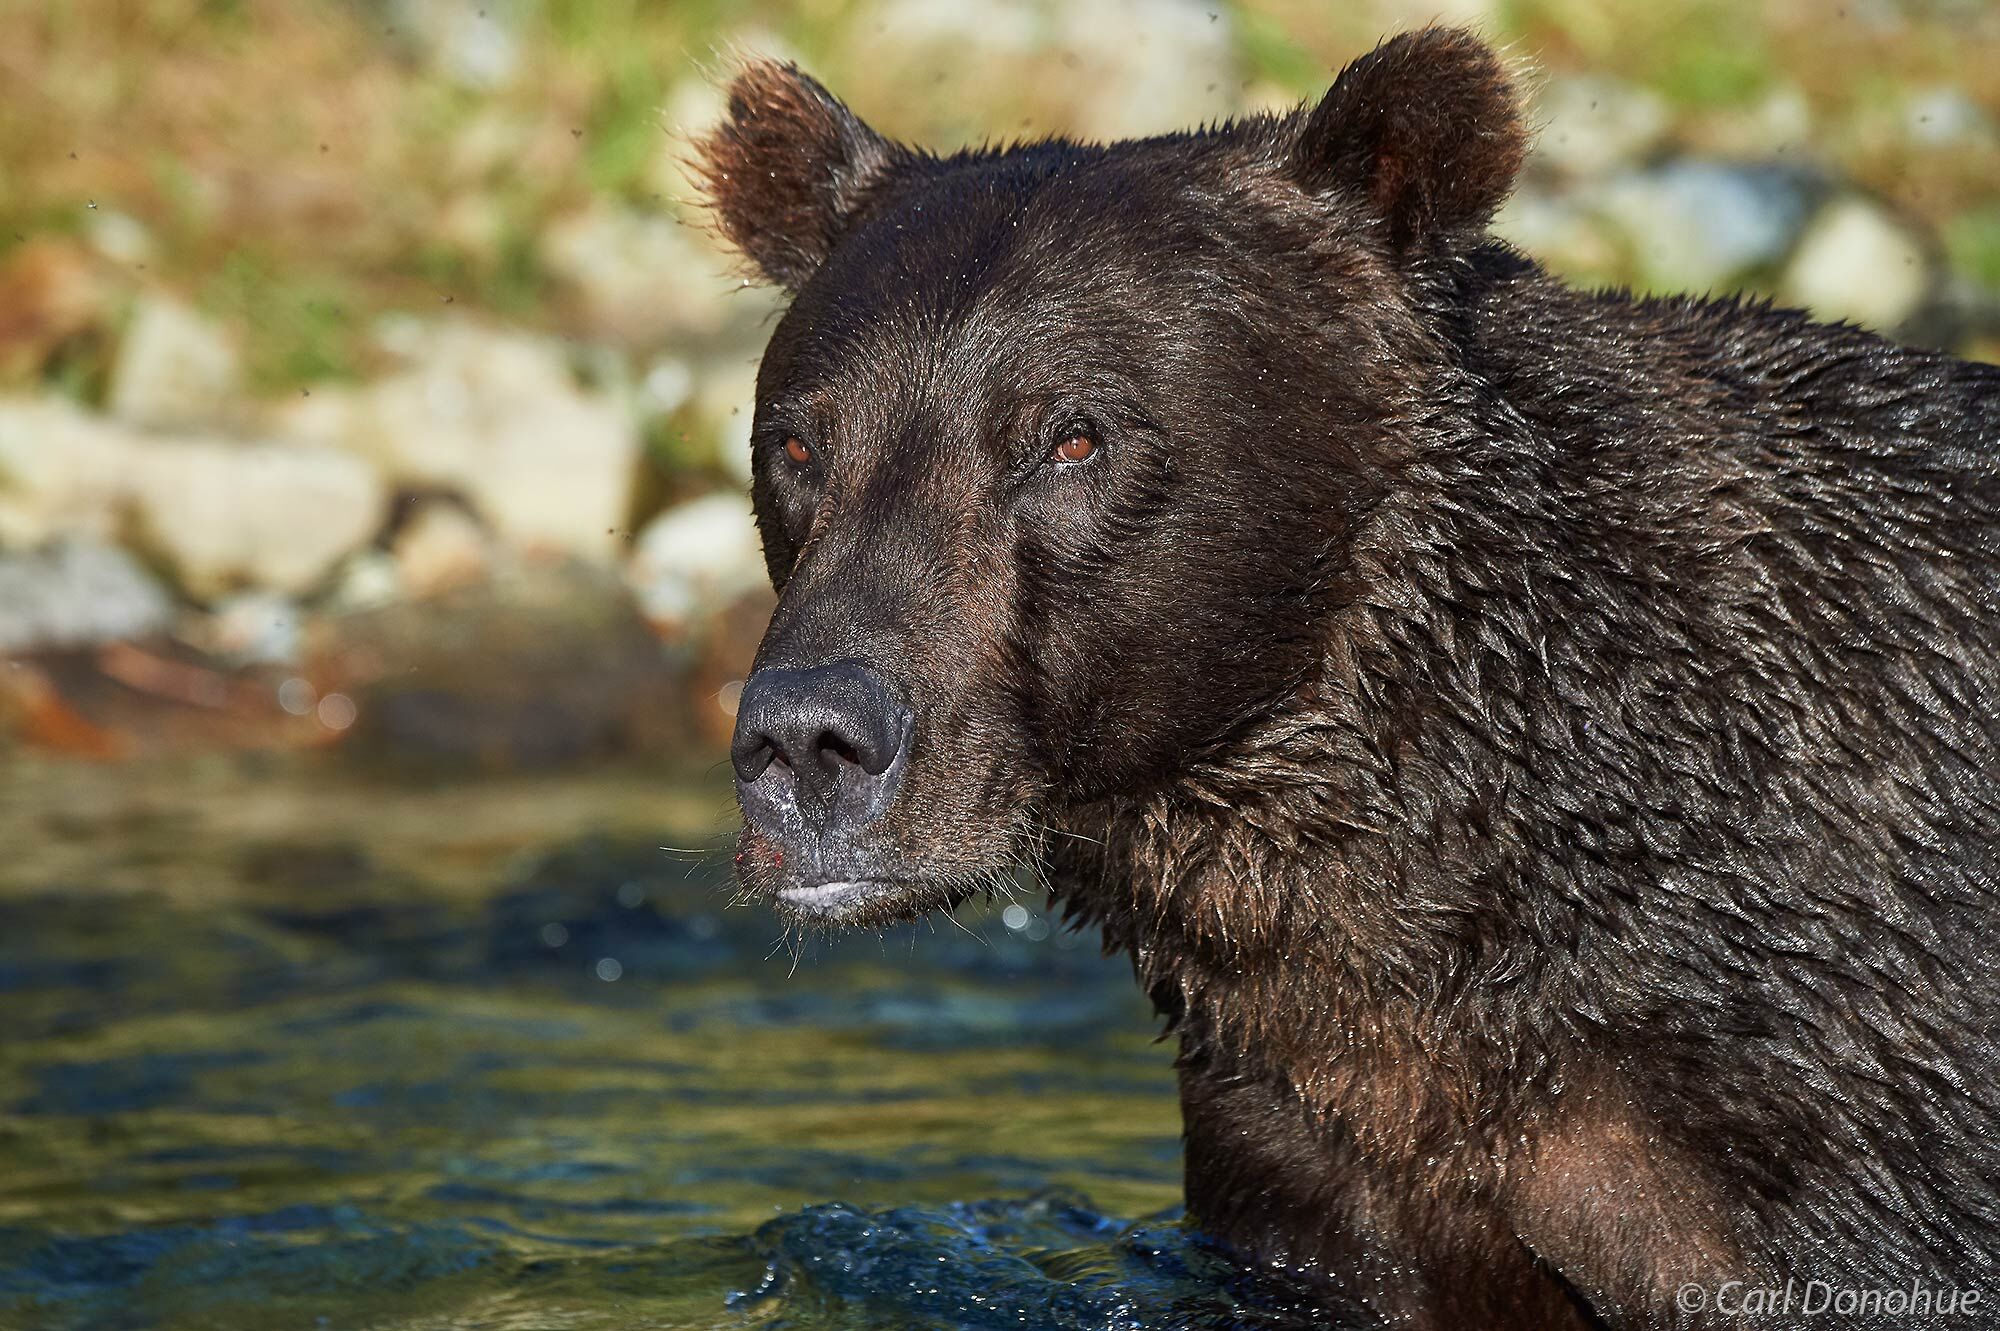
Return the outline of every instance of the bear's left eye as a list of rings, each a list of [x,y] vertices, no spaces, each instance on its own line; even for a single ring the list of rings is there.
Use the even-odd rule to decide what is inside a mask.
[[[1100,444],[1094,433],[1086,427],[1075,426],[1065,430],[1063,439],[1052,450],[1051,455],[1058,463],[1074,465],[1088,461],[1100,450]]]

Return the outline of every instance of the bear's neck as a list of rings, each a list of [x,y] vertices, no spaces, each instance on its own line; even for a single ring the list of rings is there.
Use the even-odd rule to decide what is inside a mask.
[[[1520,880],[1499,839],[1481,832],[1507,816],[1502,755],[1468,737],[1454,750],[1383,643],[1348,639],[1330,654],[1324,674],[1285,709],[1155,796],[1101,805],[1072,820],[1058,853],[1070,914],[1103,927],[1107,946],[1128,951],[1144,987],[1186,1041],[1234,1064],[1288,1081],[1311,1104],[1347,1112],[1364,1098],[1385,1118],[1400,1121],[1479,1118],[1522,1089],[1542,1039],[1513,1027],[1510,1008],[1492,997],[1538,977],[1546,950],[1511,887]],[[1405,1088],[1403,1101],[1379,1104],[1383,1086]],[[1481,1051],[1514,1050],[1501,1069]]]

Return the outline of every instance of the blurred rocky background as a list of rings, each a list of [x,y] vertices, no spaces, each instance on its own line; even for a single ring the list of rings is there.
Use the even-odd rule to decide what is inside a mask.
[[[2000,360],[2000,6],[1989,0],[1090,0],[793,0],[0,0],[0,749],[96,759],[326,749],[356,763],[425,772],[536,771],[607,758],[714,763],[769,601],[744,491],[753,366],[777,306],[716,248],[690,195],[686,141],[718,114],[717,73],[738,50],[795,56],[883,129],[937,146],[1053,131],[1100,138],[1162,130],[1306,98],[1382,34],[1434,18],[1479,24],[1532,69],[1540,146],[1499,230],[1574,281],[1660,291],[1751,291],[1967,355]]]

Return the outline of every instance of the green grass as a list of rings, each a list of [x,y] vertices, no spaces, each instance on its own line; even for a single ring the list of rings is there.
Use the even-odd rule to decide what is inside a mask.
[[[1237,52],[1244,70],[1252,79],[1267,82],[1303,98],[1323,92],[1334,72],[1312,53],[1295,41],[1273,17],[1246,9],[1236,15]]]
[[[2000,297],[2000,203],[1953,217],[1945,226],[1943,236],[1946,251],[1951,267]]]
[[[357,318],[357,296],[352,287],[333,274],[300,271],[248,249],[230,254],[203,287],[200,304],[206,312],[229,326],[245,330],[245,369],[252,388],[274,392],[303,383],[355,378],[360,358],[358,347],[366,320]]]
[[[1772,85],[1776,64],[1760,6],[1733,0],[1686,0],[1618,6],[1595,0],[1507,0],[1501,10],[1501,28],[1532,52],[1563,51],[1594,72],[1619,75],[1652,88],[1689,110],[1734,106],[1749,102]]]
[[[607,72],[585,134],[585,174],[594,188],[609,195],[632,200],[649,191],[645,187],[648,166],[661,147],[666,133],[658,112],[668,93],[664,72],[656,63],[639,56],[626,56]]]

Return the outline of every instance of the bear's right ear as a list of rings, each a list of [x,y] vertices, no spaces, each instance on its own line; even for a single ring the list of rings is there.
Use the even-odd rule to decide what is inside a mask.
[[[1399,259],[1420,257],[1484,227],[1511,190],[1526,152],[1528,136],[1506,66],[1476,35],[1462,29],[1432,27],[1396,36],[1345,67],[1319,105],[1298,120],[1288,162],[1292,176],[1311,193],[1344,192],[1364,203],[1381,222],[1386,240]]]
[[[745,66],[729,85],[725,120],[696,144],[696,170],[723,235],[770,281],[795,293],[824,261],[866,195],[912,155],[873,131],[816,81],[788,62],[758,61]]]

